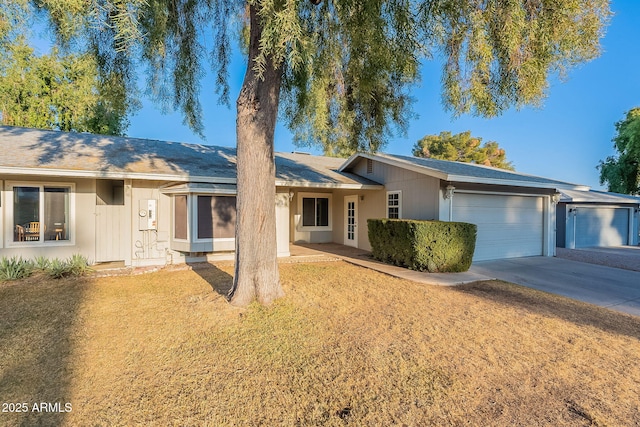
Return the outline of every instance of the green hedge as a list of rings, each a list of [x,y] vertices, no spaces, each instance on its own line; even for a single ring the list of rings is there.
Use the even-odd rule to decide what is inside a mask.
[[[473,224],[457,222],[427,221],[388,219],[368,219],[368,234],[374,258],[384,262],[406,267],[418,271],[441,272],[458,272],[467,271],[471,265],[475,247],[477,226]]]

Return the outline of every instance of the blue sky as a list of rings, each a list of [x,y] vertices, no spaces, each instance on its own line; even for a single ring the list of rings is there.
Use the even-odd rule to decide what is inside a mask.
[[[496,141],[506,150],[508,160],[512,161],[517,171],[591,186],[595,189],[601,189],[597,165],[600,160],[614,153],[612,139],[615,133],[614,123],[623,118],[626,111],[640,104],[640,0],[614,0],[611,5],[614,15],[602,41],[604,52],[599,58],[573,69],[565,81],[552,80],[548,95],[540,108],[527,107],[517,111],[513,109],[495,118],[487,119],[466,115],[455,118],[442,107],[440,90],[441,64],[434,61],[425,63],[422,70],[422,84],[412,92],[416,101],[413,108],[418,117],[410,122],[407,137],[393,137],[383,151],[391,153],[410,155],[413,144],[425,135],[449,131],[456,133],[469,130],[484,141]],[[236,54],[230,68],[232,109],[219,105],[213,90],[214,79],[210,75],[202,84],[201,98],[204,110],[205,140],[201,140],[184,125],[179,113],[164,114],[148,100],[143,100],[143,107],[132,119],[127,135],[135,137],[228,146],[235,146],[235,114],[234,101],[240,89],[246,64],[243,58]],[[275,143],[276,151],[302,150],[317,153],[321,151],[303,147],[295,147],[291,142],[291,134],[282,124],[276,128]]]

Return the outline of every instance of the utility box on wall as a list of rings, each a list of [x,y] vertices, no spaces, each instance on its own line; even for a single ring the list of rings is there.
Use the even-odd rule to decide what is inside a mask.
[[[157,200],[153,199],[144,199],[139,201],[139,209],[138,213],[139,223],[139,230],[157,230]]]

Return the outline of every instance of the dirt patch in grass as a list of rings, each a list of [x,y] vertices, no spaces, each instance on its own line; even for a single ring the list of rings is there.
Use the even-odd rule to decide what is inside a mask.
[[[638,400],[640,393],[640,319],[502,282],[483,282],[456,288],[431,287],[404,281],[341,262],[280,265],[286,297],[267,308],[256,305],[244,310],[229,306],[221,294],[231,281],[232,266],[200,266],[195,270],[160,272],[138,276],[83,279],[45,280],[0,285],[0,394],[3,402],[71,402],[72,412],[52,414],[0,413],[0,424],[13,425],[302,425],[636,425],[640,423]]]

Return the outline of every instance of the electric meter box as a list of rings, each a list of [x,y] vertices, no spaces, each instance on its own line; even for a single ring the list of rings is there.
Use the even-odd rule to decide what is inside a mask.
[[[157,230],[157,200],[153,199],[144,199],[139,201],[139,210],[138,214],[139,220],[139,230]]]

